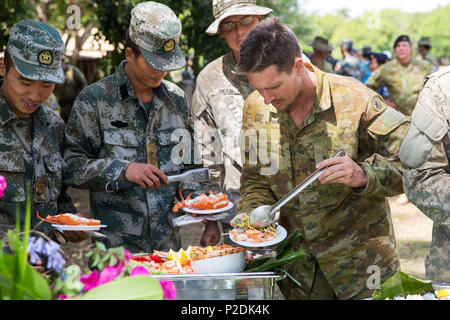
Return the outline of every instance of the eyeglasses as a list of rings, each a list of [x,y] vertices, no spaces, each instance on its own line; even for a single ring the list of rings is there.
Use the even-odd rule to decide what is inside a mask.
[[[236,22],[228,22],[220,25],[220,30],[223,32],[229,32],[233,30],[237,25],[238,24],[243,27],[246,27],[252,24],[254,20],[255,17],[253,16],[248,16],[246,17],[245,17]]]

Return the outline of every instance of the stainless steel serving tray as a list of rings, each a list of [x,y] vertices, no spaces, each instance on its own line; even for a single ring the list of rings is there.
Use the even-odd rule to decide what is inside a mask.
[[[247,273],[227,273],[205,274],[175,274],[171,275],[167,274],[153,275],[151,276],[159,280],[169,280],[173,281],[177,290],[176,300],[272,300],[276,281],[284,278],[286,276],[273,272],[259,272]]]

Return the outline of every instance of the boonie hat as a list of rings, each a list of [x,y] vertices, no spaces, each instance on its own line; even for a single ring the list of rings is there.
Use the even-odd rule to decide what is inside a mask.
[[[60,34],[55,28],[48,24],[35,20],[26,19],[16,23],[12,27],[7,46],[7,50],[11,57],[15,68],[20,75],[27,79],[63,84],[65,80],[64,72],[62,68],[62,62],[65,56],[65,48],[64,43]]]
[[[231,16],[240,15],[260,15],[264,17],[271,13],[273,10],[269,8],[256,5],[256,0],[213,0],[212,4],[213,8],[213,14],[215,21],[207,28],[206,33],[209,35],[214,35],[218,33],[218,29],[221,22],[225,19]]]
[[[185,57],[179,46],[179,41],[182,29],[182,25],[173,11],[167,6],[160,3],[150,1],[138,4],[132,9],[129,30],[130,39],[139,47],[144,58],[151,67],[158,70],[167,72],[183,68],[186,64]]]
[[[330,46],[328,40],[322,37],[318,36],[316,36],[313,41],[314,42],[309,43],[309,47],[310,46],[317,50],[323,51],[327,51],[327,53],[330,49]]]

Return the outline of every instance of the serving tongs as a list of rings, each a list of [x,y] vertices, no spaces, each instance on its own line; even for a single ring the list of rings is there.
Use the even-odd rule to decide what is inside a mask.
[[[263,205],[256,208],[249,214],[250,225],[258,229],[264,228],[269,226],[273,224],[278,221],[279,217],[279,211],[281,207],[287,203],[293,198],[319,178],[320,176],[329,166],[327,166],[315,171],[311,174],[302,182],[284,196],[272,206],[268,205]],[[341,148],[335,154],[330,157],[335,159],[336,157],[345,156],[345,150]]]
[[[210,179],[210,172],[208,168],[201,168],[197,169],[188,170],[180,174],[175,175],[167,176],[169,183],[174,182],[180,181],[189,182],[201,182],[206,181]],[[107,192],[112,192],[129,189],[133,187],[136,187],[140,185],[127,181],[117,181],[115,182],[110,182],[106,184],[105,188]]]

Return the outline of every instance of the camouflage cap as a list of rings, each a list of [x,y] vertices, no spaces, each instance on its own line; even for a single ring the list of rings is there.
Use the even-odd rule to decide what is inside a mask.
[[[427,46],[432,47],[431,38],[429,37],[421,37],[418,43],[419,46]]]
[[[39,21],[26,19],[19,22],[13,25],[9,38],[7,46],[7,50],[13,60],[14,66],[19,74],[25,78],[32,80],[37,80],[62,84],[65,80],[64,72],[62,68],[62,61],[65,55],[65,46],[60,34],[56,29],[48,24]]]
[[[215,20],[207,29],[206,32],[209,35],[214,35],[218,33],[218,29],[221,22],[225,19],[230,16],[239,15],[257,15],[266,16],[272,12],[273,10],[269,8],[257,6],[256,4],[256,0],[213,0],[213,13]]]
[[[182,29],[182,25],[173,11],[168,6],[150,1],[138,4],[131,10],[131,20],[129,30],[130,39],[141,49],[141,52],[147,63],[153,68],[162,71],[171,71],[180,69],[184,67],[186,63],[185,57],[179,46],[179,41]]]

